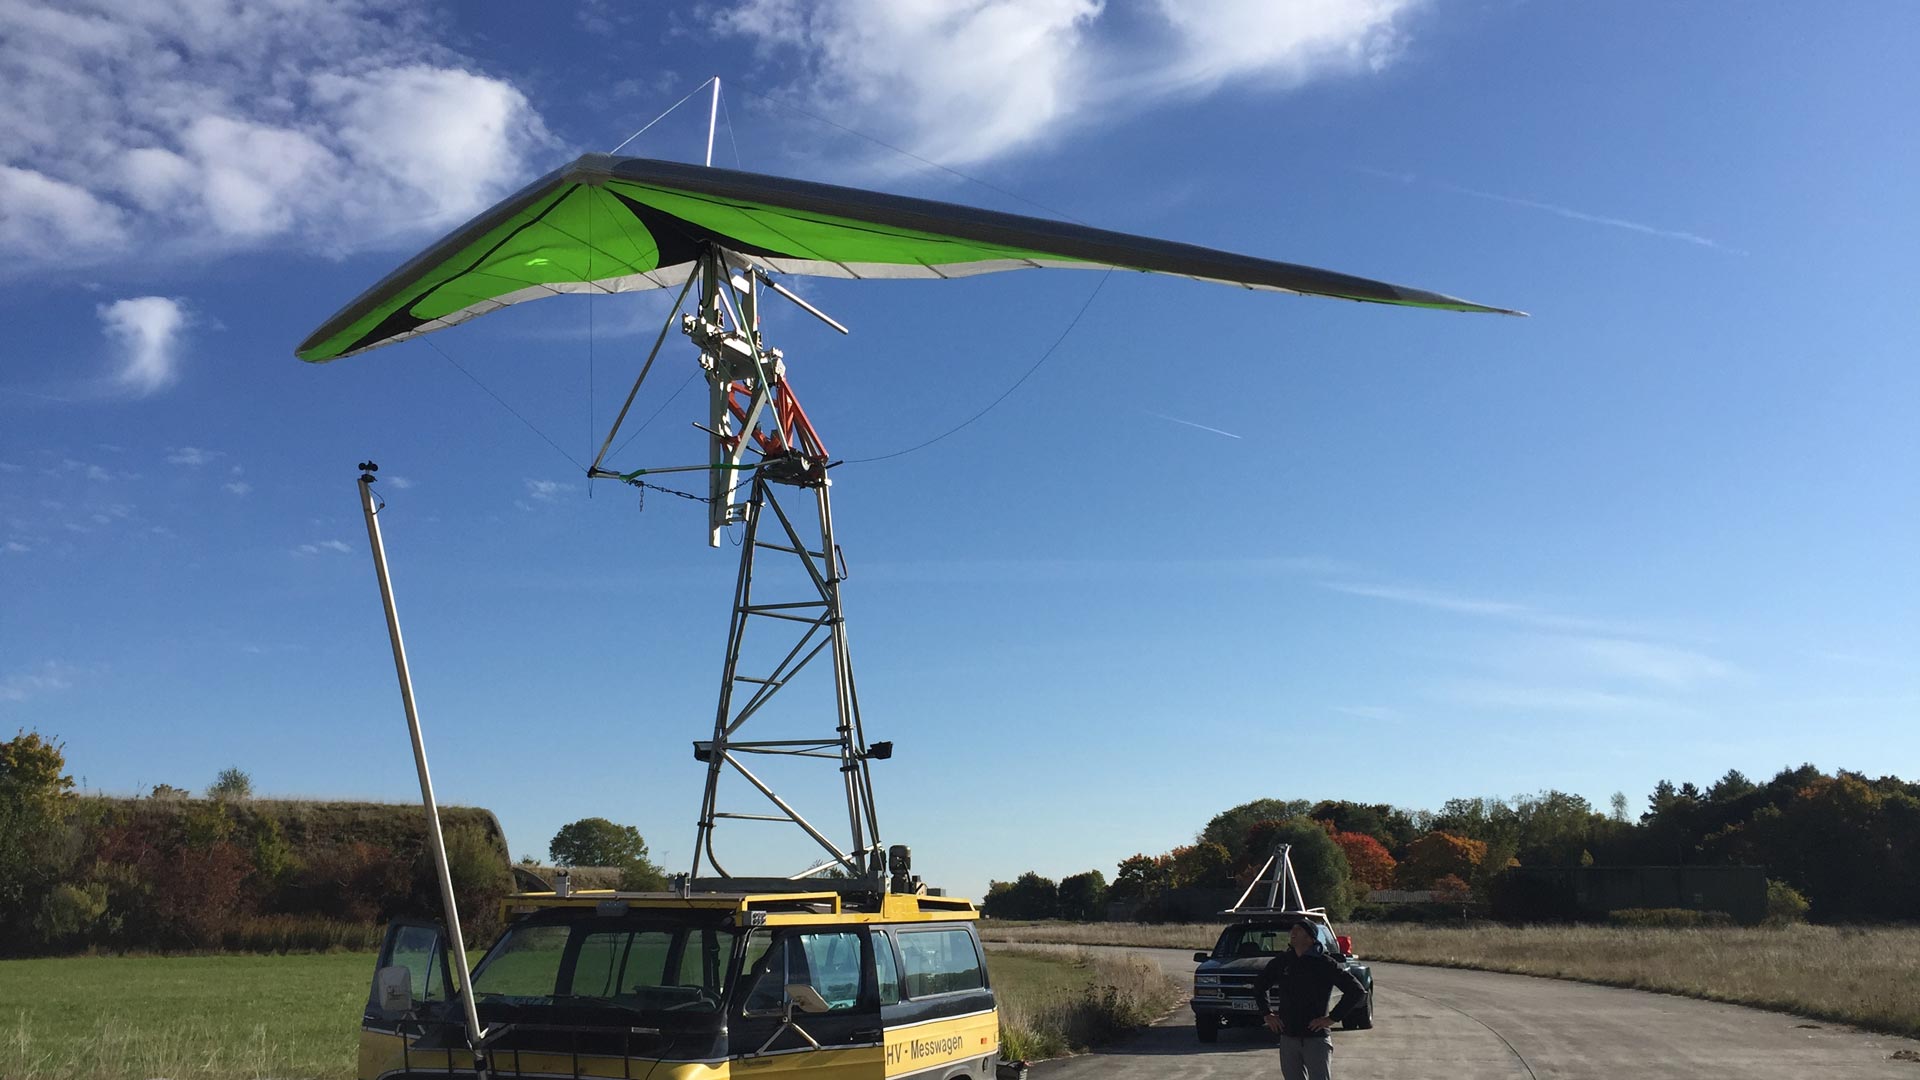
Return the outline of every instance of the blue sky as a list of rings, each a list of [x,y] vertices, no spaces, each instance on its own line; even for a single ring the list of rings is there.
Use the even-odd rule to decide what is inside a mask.
[[[715,163],[1035,213],[1377,277],[1534,313],[1528,320],[1376,308],[1133,276],[1028,272],[952,282],[797,282],[855,333],[843,339],[788,308],[768,328],[831,451],[850,460],[889,454],[954,428],[1047,358],[999,407],[930,448],[836,470],[835,519],[852,575],[844,594],[869,735],[900,748],[875,774],[887,840],[913,844],[923,874],[963,893],[1031,868],[1056,877],[1185,842],[1216,811],[1253,797],[1344,797],[1414,806],[1557,787],[1592,798],[1802,763],[1919,775],[1914,366],[1920,152],[1912,138],[1914,8],[1405,2],[970,2],[694,5],[659,22],[607,3],[533,20],[524,7],[162,3],[41,6],[0,2],[0,276],[0,726],[57,734],[91,790],[201,787],[235,764],[266,794],[411,799],[413,777],[354,486],[356,461],[381,461],[389,553],[442,798],[496,808],[517,853],[540,853],[559,824],[592,814],[638,825],[670,869],[688,863],[701,775],[686,746],[710,730],[735,556],[706,548],[698,507],[581,478],[669,299],[655,295],[541,302],[400,346],[314,368],[291,359],[292,345],[370,282],[487,203],[577,153],[609,149],[716,72],[727,89]],[[676,334],[637,408],[661,413],[616,463],[630,468],[699,458],[692,351]],[[704,97],[665,118],[626,152],[698,161],[706,146]],[[771,838],[742,838],[743,864],[789,871]]]

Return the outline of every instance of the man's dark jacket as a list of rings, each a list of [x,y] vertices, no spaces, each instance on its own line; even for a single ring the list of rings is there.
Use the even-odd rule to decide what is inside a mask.
[[[1301,957],[1288,949],[1278,954],[1256,978],[1253,997],[1263,1016],[1275,1013],[1281,1018],[1281,1034],[1298,1037],[1316,1037],[1325,1034],[1308,1030],[1309,1020],[1328,1015],[1335,1022],[1341,1022],[1350,1011],[1365,1007],[1365,988],[1356,977],[1328,956],[1316,952]],[[1343,995],[1330,1013],[1326,1007],[1332,991],[1337,986]],[[1278,998],[1277,1009],[1269,1004],[1269,989]]]

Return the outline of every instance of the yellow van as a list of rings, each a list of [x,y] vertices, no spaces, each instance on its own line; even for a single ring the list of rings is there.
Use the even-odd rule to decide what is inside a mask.
[[[970,901],[946,896],[847,891],[518,894],[505,901],[510,925],[472,972],[474,1003],[484,1031],[470,1039],[457,985],[450,978],[445,934],[437,925],[403,921],[389,927],[365,1012],[359,1054],[359,1080],[426,1080],[430,1078],[622,1078],[626,1080],[726,1080],[733,1076],[847,1080],[993,1080],[999,1049],[997,1012]]]

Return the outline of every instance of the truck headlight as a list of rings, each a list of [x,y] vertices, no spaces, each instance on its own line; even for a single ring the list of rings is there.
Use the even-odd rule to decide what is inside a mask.
[[[1219,986],[1221,982],[1220,977],[1216,975],[1196,975],[1195,980],[1195,986]]]

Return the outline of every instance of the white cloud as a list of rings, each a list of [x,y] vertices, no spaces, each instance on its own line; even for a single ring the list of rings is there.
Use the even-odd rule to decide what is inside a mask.
[[[76,246],[86,250],[116,246],[126,240],[126,212],[76,185],[31,170],[0,163],[0,249],[27,253],[55,251]]]
[[[63,0],[58,6],[29,0],[0,2],[0,87],[9,106],[0,115],[0,244],[13,267],[73,266],[139,250],[165,254],[258,247],[290,238],[333,253],[389,243],[396,235],[445,228],[524,181],[554,142],[526,97],[506,81],[473,70],[468,59],[431,43],[438,12],[355,0],[288,0],[243,4],[212,0]]]
[[[138,395],[152,394],[176,379],[179,352],[178,338],[186,322],[185,311],[177,301],[163,297],[147,296],[120,300],[96,309],[107,335],[119,352],[120,366],[115,378],[123,387]]]
[[[76,669],[68,665],[53,661],[49,661],[35,668],[0,678],[0,701],[11,702],[20,702],[46,693],[70,689]],[[14,545],[8,544],[8,550],[13,550]]]
[[[4,545],[0,545],[0,550],[10,554],[16,554],[28,552],[30,549],[28,545],[14,540],[8,540]]]
[[[1445,700],[1481,709],[1547,713],[1637,714],[1652,717],[1680,718],[1699,715],[1697,710],[1661,699],[1587,688],[1485,680],[1465,680],[1442,687],[1436,695]]]
[[[405,490],[414,486],[413,482],[409,479],[403,476],[395,475],[382,478],[383,482],[395,489],[401,490]]]
[[[196,467],[208,464],[220,457],[224,456],[223,452],[188,446],[176,448],[169,452],[166,461],[170,464]]]
[[[1573,650],[1599,672],[1612,677],[1676,688],[1686,687],[1724,678],[1734,673],[1734,669],[1722,661],[1691,650],[1647,642],[1605,638],[1581,638],[1570,643]]]
[[[308,556],[317,555],[323,552],[348,553],[352,550],[349,545],[339,539],[330,539],[321,541],[299,545],[294,550],[295,554]]]
[[[1158,0],[1150,4],[1108,4],[1101,0],[859,0],[813,5],[794,0],[740,0],[710,16],[715,31],[752,40],[764,60],[791,59],[799,69],[782,94],[939,162],[958,165],[985,160],[1035,142],[1067,125],[1114,119],[1161,98],[1198,96],[1235,82],[1285,89],[1324,75],[1376,71],[1390,63],[1405,44],[1404,16],[1421,0]]]
[[[244,481],[233,481],[223,485],[223,489],[237,496],[244,496],[248,494],[253,490],[252,485]]]
[[[559,496],[571,490],[572,486],[561,482],[528,478],[525,482],[527,493],[533,499],[546,502],[551,502],[557,500]]]

